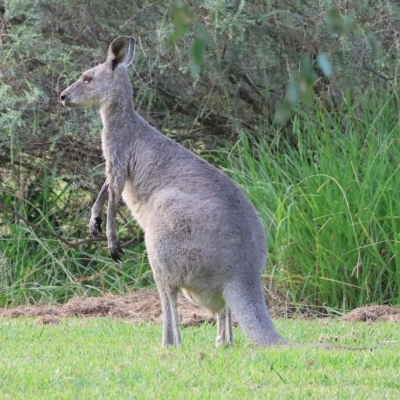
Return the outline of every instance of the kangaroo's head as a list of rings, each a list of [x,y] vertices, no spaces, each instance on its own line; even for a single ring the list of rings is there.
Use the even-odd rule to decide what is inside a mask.
[[[106,62],[84,72],[78,80],[61,93],[60,98],[64,106],[75,107],[86,106],[92,104],[96,104],[101,105],[112,101],[114,97],[129,96],[132,98],[132,90],[126,68],[131,62],[134,56],[135,44],[135,39],[132,37],[123,36],[114,40],[109,46],[108,55]]]

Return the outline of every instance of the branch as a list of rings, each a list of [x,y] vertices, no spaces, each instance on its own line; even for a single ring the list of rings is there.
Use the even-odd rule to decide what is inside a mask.
[[[377,71],[371,68],[365,64],[364,63],[364,68],[375,75],[385,80],[390,81],[395,79],[399,77],[400,77],[400,74],[396,75],[392,77],[390,77],[384,73],[379,71]]]
[[[17,218],[22,221],[30,227],[35,230],[59,240],[62,244],[68,248],[74,248],[86,243],[92,243],[96,242],[107,241],[107,236],[103,235],[96,238],[87,238],[79,240],[74,241],[70,241],[48,230],[42,228],[31,222],[24,217],[18,213],[7,207],[0,201],[0,208],[13,215]],[[132,245],[137,243],[137,237],[126,238],[120,238],[120,241],[126,243],[121,244],[121,247],[128,247]]]

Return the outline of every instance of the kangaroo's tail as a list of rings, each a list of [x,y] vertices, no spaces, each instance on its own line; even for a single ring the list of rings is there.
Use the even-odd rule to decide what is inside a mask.
[[[276,330],[274,325],[269,315],[262,289],[261,281],[253,282],[248,278],[242,280],[245,282],[235,282],[228,284],[224,291],[224,296],[226,303],[238,321],[240,326],[245,333],[254,344],[264,347],[288,343]]]

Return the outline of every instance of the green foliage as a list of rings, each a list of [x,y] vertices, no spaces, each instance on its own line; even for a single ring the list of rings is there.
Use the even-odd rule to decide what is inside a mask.
[[[366,301],[398,301],[398,277],[393,271],[397,246],[395,231],[398,212],[393,202],[397,153],[385,146],[385,133],[395,138],[398,94],[400,43],[395,26],[400,17],[400,5],[395,1],[304,2],[300,0],[265,2],[205,0],[195,3],[115,0],[112,5],[100,0],[64,0],[56,1],[0,0],[0,203],[12,211],[0,210],[0,305],[45,299],[64,300],[77,292],[125,291],[128,286],[147,284],[149,272],[143,244],[126,251],[124,268],[109,262],[104,243],[88,243],[72,248],[58,237],[68,242],[85,238],[90,206],[104,179],[100,139],[101,122],[96,109],[65,110],[59,103],[59,94],[86,69],[104,61],[109,43],[118,35],[133,35],[138,39],[134,66],[131,70],[137,110],[155,126],[199,153],[216,160],[214,149],[234,145],[240,131],[248,135],[234,148],[239,149],[246,140],[264,145],[268,152],[263,156],[275,161],[274,169],[263,171],[266,186],[256,204],[265,219],[276,215],[276,239],[272,230],[270,236],[271,265],[279,267],[280,277],[293,293],[292,297],[336,308],[344,308]],[[327,245],[317,245],[315,231],[327,240],[331,231],[339,235],[343,226],[352,226],[346,230],[348,255],[336,248],[329,258]],[[321,202],[327,192],[332,193],[327,214],[333,213],[329,223],[319,226],[306,212],[312,205],[320,214],[325,210]],[[126,209],[121,208],[119,218],[120,234],[129,237],[140,236]],[[246,170],[258,170],[257,146],[250,144]],[[381,196],[376,183],[363,184],[384,164]],[[346,164],[346,181],[342,180],[343,145],[352,156],[354,168]],[[324,278],[352,284],[344,291],[341,283],[321,287]],[[299,224],[314,234],[301,232],[292,240],[293,227]],[[280,195],[267,211],[263,199]],[[301,249],[302,236],[315,237]],[[363,208],[356,205],[360,189],[363,194]],[[371,275],[365,271],[369,263],[378,266]],[[315,272],[327,274],[315,280],[308,277]],[[298,270],[306,256],[307,270]],[[304,170],[315,163],[321,170]],[[320,160],[332,150],[328,163]],[[286,190],[266,193],[275,186]],[[303,148],[304,132],[310,132]],[[382,159],[371,157],[376,150]],[[367,170],[366,159],[374,167]],[[17,214],[34,224],[26,224]],[[276,128],[274,117],[283,127]],[[272,174],[280,168],[282,176]],[[382,106],[390,94],[388,106]],[[282,272],[287,268],[290,279]]]
[[[400,16],[400,8],[397,2],[389,1],[376,5],[369,2],[350,1],[332,8],[331,2],[305,3],[299,0],[292,1],[289,6],[284,2],[224,2],[210,0],[187,4],[183,2],[117,1],[110,6],[99,0],[89,2],[82,0],[51,2],[43,0],[32,3],[26,0],[10,0],[0,3],[1,41],[0,73],[2,82],[0,92],[1,116],[0,141],[5,154],[27,151],[41,155],[52,147],[60,152],[64,150],[61,137],[85,132],[85,149],[89,152],[99,144],[94,139],[99,127],[91,112],[76,111],[72,120],[64,117],[72,113],[62,110],[58,102],[59,93],[85,69],[104,60],[107,46],[116,35],[131,34],[138,38],[134,77],[137,107],[158,126],[180,138],[193,139],[192,145],[197,145],[212,136],[235,136],[237,124],[252,128],[252,134],[257,134],[256,126],[261,122],[272,121],[277,107],[284,99],[287,83],[292,80],[301,82],[298,98],[305,92],[308,98],[334,108],[342,103],[346,90],[350,89],[352,96],[385,85],[385,80],[398,76],[399,40],[393,27]],[[74,166],[74,172],[81,176],[87,172],[84,166]],[[298,105],[289,101],[290,110]]]
[[[178,1],[171,6],[171,21],[174,26],[174,31],[169,38],[169,42],[173,44],[184,36],[189,30],[193,17],[188,5]],[[191,73],[194,78],[198,78],[204,58],[204,54],[208,39],[206,31],[200,26],[198,26],[196,36],[193,40],[190,50],[190,63]]]
[[[36,324],[30,319],[0,320],[0,343],[2,355],[0,391],[5,398],[26,399],[49,398],[66,399],[95,398],[117,399],[126,398],[167,399],[195,399],[222,398],[226,399],[329,398],[365,399],[366,395],[372,398],[397,399],[400,386],[398,376],[400,364],[398,355],[399,343],[387,344],[398,341],[397,324],[344,324],[337,321],[276,321],[277,327],[291,339],[300,342],[314,342],[321,336],[330,337],[333,343],[338,336],[340,344],[374,347],[373,351],[356,351],[313,349],[306,345],[268,349],[256,349],[248,344],[239,329],[235,329],[236,345],[232,347],[216,348],[214,344],[216,327],[208,324],[184,329],[184,345],[180,348],[162,348],[160,344],[161,327],[147,324],[135,325],[123,320],[93,318],[83,319],[64,319],[57,326]]]
[[[37,176],[32,174],[20,176],[20,186],[16,188],[11,180],[5,184],[0,184],[0,214],[0,306],[13,306],[29,302],[47,301],[51,302],[60,301],[64,302],[75,295],[84,294],[97,296],[109,291],[121,293],[146,285],[152,284],[148,263],[144,254],[144,247],[140,240],[138,244],[126,250],[126,261],[122,267],[110,259],[104,246],[99,242],[89,242],[75,247],[72,238],[87,238],[87,224],[90,208],[90,196],[83,198],[73,185],[68,185],[58,179],[47,176],[45,171],[37,171]],[[129,222],[119,218],[120,236],[136,234],[127,226]],[[80,204],[80,209],[70,208],[75,204]]]
[[[300,99],[303,99],[307,105],[312,106],[313,100],[313,87],[317,80],[317,76],[315,72],[309,56],[302,56],[299,67],[299,74],[292,79],[291,80],[288,85],[286,96],[282,104],[278,105],[275,117],[276,121],[281,124],[285,123],[289,117],[293,109],[297,106]],[[324,57],[319,55],[319,62],[322,58],[322,65],[327,72],[331,69],[330,65]]]
[[[171,6],[171,21],[174,26],[174,33],[170,36],[169,40],[171,44],[175,43],[179,39],[183,37],[188,30],[190,26],[192,20],[192,16],[188,5],[181,2],[177,2]]]
[[[226,161],[229,174],[242,186],[258,209],[269,232],[269,244],[270,262],[268,269],[287,292],[290,301],[344,311],[370,303],[400,303],[400,273],[398,229],[400,202],[395,193],[400,184],[399,162],[400,150],[398,143],[400,131],[400,123],[395,111],[397,104],[391,96],[383,95],[361,100],[363,113],[355,113],[356,106],[350,105],[340,113],[344,119],[339,119],[322,110],[316,110],[310,116],[298,111],[293,121],[293,135],[290,142],[278,132],[272,140],[250,140],[243,134]]]

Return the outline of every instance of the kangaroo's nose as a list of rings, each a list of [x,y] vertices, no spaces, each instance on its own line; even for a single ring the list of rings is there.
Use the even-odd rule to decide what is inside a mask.
[[[60,96],[60,98],[63,102],[64,101],[66,97],[64,93],[63,92]]]

